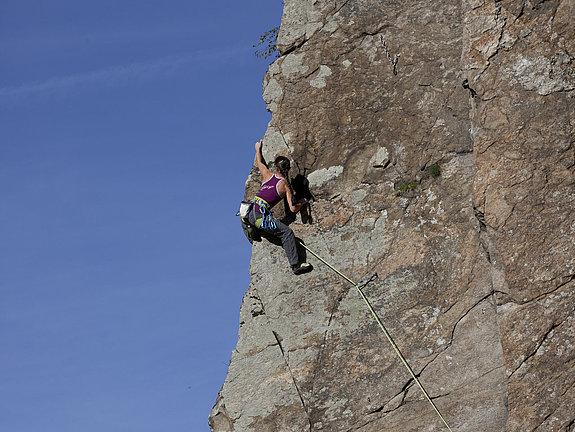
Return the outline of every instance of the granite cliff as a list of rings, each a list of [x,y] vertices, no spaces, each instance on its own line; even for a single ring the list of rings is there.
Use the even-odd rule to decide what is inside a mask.
[[[363,290],[453,431],[574,431],[575,423],[575,0],[401,0],[286,0],[278,42],[281,57],[270,66],[263,83],[263,96],[273,117],[264,138],[264,154],[268,160],[281,153],[293,161],[292,175],[306,175],[314,198],[311,223],[302,224],[299,216],[291,226],[299,238],[355,281],[377,272],[379,277]],[[254,244],[251,266],[252,281],[244,297],[240,315],[239,339],[209,422],[213,432],[355,431],[367,432],[447,430],[395,354],[354,288],[310,256],[316,270],[299,278],[291,274],[282,248],[265,241]],[[246,184],[246,196],[251,198],[259,185],[253,170]]]

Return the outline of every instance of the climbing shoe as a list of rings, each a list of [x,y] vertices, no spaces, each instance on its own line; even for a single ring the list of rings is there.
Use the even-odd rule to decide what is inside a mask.
[[[307,263],[302,263],[292,266],[292,270],[294,274],[299,275],[310,272],[313,270],[313,266],[311,264]]]

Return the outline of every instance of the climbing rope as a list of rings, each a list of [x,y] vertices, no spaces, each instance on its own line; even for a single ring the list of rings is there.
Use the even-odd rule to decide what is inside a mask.
[[[300,241],[299,244],[303,247],[315,257],[344,279],[355,287],[369,309],[373,317],[385,335],[387,339],[402,362],[409,372],[413,379],[417,384],[426,398],[447,428],[451,432],[453,432],[443,416],[419,380],[387,330],[373,308],[371,304],[361,289],[360,284],[352,281],[352,280],[326,261]]]

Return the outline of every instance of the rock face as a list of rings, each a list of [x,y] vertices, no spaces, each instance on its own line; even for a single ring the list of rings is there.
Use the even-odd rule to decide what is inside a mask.
[[[292,173],[307,176],[314,197],[311,224],[292,223],[293,230],[310,248],[357,282],[377,271],[379,277],[362,289],[453,431],[575,431],[575,5],[575,0],[466,0],[461,2],[356,0],[286,0],[278,44],[281,55],[264,77],[264,98],[273,117],[264,139],[264,156],[269,160],[282,153],[294,161]],[[238,345],[232,354],[228,374],[209,419],[212,432],[271,431],[436,431],[447,430],[385,338],[355,288],[312,257],[314,272],[297,277],[291,273],[282,248],[265,241],[254,244],[251,266],[252,281],[241,307]],[[246,195],[251,198],[260,184],[254,170],[246,183]]]

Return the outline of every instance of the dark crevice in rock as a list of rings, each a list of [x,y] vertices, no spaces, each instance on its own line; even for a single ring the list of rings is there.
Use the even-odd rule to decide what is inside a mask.
[[[393,411],[401,407],[405,404],[405,402],[409,389],[414,385],[415,381],[413,378],[410,378],[406,384],[404,386],[402,390],[402,398],[398,406],[393,409],[388,411],[389,412]],[[416,378],[419,380],[421,374],[419,373],[420,374],[416,374]]]
[[[501,298],[509,295],[509,292],[507,292],[499,290],[494,290],[493,293],[498,295],[501,297],[496,297],[497,300],[501,299]],[[517,305],[518,303],[514,301],[508,299],[505,303],[499,303],[498,301],[497,305],[500,306],[507,303],[511,303]]]
[[[405,405],[405,401],[409,390],[415,383],[414,379],[411,377],[397,394],[390,398],[387,402],[376,408],[367,413],[369,415],[380,413],[382,414],[380,418],[387,414],[396,410]],[[390,409],[384,409],[388,406],[401,394],[401,399],[397,405]],[[420,374],[416,374],[416,377],[419,379]]]
[[[514,216],[514,213],[516,206],[517,205],[513,204],[510,209],[509,213],[501,225],[501,228],[504,228],[507,224],[512,216]]]
[[[556,408],[547,414],[541,421],[533,430],[532,432],[534,432],[538,430],[543,426],[545,426],[546,421],[551,417],[555,415],[557,411],[561,407],[556,407]],[[570,423],[565,426],[565,431],[568,432],[573,430],[569,428],[573,426],[575,419],[570,421]],[[567,392],[571,390],[571,386],[566,386],[566,387],[565,391],[561,394],[562,397],[565,396]]]
[[[345,296],[349,291],[349,287],[348,289],[344,289],[337,297],[335,301],[335,303],[330,313],[330,316],[327,325],[328,328],[330,327],[333,317],[335,313],[338,309],[341,302]],[[328,330],[326,330],[326,337],[327,335]]]
[[[567,285],[574,281],[575,281],[575,275],[568,275],[560,277],[560,279],[566,279],[565,282],[560,283],[559,285],[552,289],[544,292],[535,297],[520,301],[512,301],[519,305],[525,305],[530,303],[539,301],[553,294]]]
[[[382,405],[378,407],[367,412],[366,414],[368,415],[372,415],[377,413],[381,413],[382,412],[385,405]]]
[[[384,410],[385,405],[373,411],[374,412],[367,413],[367,415],[380,414],[378,416],[363,422],[361,424],[357,424],[350,428],[344,432],[353,432],[361,429],[375,422],[385,418],[389,414],[394,412],[404,407],[410,403],[410,401],[405,401],[405,394],[400,404],[394,408],[389,410]],[[413,378],[409,381],[413,384]],[[397,396],[402,393],[399,393]],[[406,389],[406,391],[410,389]]]
[[[518,14],[515,18],[514,22],[516,22],[524,15],[525,9],[525,0],[524,2],[523,0],[521,9]]]
[[[318,66],[306,75],[304,75],[304,78],[307,79],[313,75],[320,70],[320,66]]]
[[[295,43],[284,51],[280,51],[280,54],[282,57],[287,55],[302,48],[308,41],[310,41],[314,34],[321,32],[325,27],[328,23],[328,17],[336,15],[340,10],[348,4],[350,0],[346,0],[338,9],[336,5],[327,15],[326,15],[321,27],[309,37],[304,33],[303,38],[300,42]]]
[[[462,383],[461,386],[453,390],[455,391],[463,389],[473,382],[478,381],[483,378],[495,371],[500,370],[498,369],[503,369],[506,367],[505,364],[501,364],[490,369],[481,375],[469,381]]]
[[[416,383],[414,379],[410,378],[401,391],[387,402],[387,403],[367,413],[369,415],[379,413],[383,414],[377,418],[361,426],[362,427],[376,420],[384,417],[385,415],[397,410],[407,404],[406,400],[409,390],[414,387]],[[473,382],[477,381],[499,369],[505,368],[505,365],[500,365],[490,369],[481,375],[471,381],[463,383],[460,387],[453,389],[452,391],[433,396],[429,394],[429,398],[433,401],[450,396],[453,391],[457,391],[463,389]],[[398,405],[392,409],[384,410],[385,407],[394,399],[403,393],[402,399]],[[420,373],[416,374],[417,379],[420,380],[420,377],[426,367],[434,361],[432,360],[422,369]]]
[[[273,328],[269,318],[265,313],[265,307],[263,301],[260,296],[256,289],[254,289],[261,303],[263,314],[266,315],[267,322],[280,350],[285,366],[289,373],[293,383],[295,389],[298,395],[302,405],[304,411],[306,415],[309,426],[309,431],[311,432],[312,428],[312,423],[310,415],[308,409],[298,385],[294,375],[289,364],[289,360],[287,356],[283,346],[281,342],[281,338],[277,332]]]
[[[540,427],[544,425],[549,418],[550,417],[554,414],[554,411],[545,416],[540,422],[532,431],[533,432],[540,430]]]
[[[485,213],[482,213],[484,212],[478,210],[477,207],[473,207],[473,213],[481,226],[481,228],[485,228],[487,225],[487,223],[485,221]]]
[[[410,377],[402,389],[387,402],[379,407],[367,413],[368,414],[383,413],[384,415],[394,411],[402,407],[407,403],[406,400],[409,390],[413,388],[417,384],[414,378]],[[441,353],[436,354],[418,373],[414,373],[421,386],[425,388],[421,382],[421,376],[426,368],[437,359],[437,358]],[[398,405],[391,409],[385,410],[385,407],[389,405],[389,404],[400,395],[402,395],[402,398]],[[451,393],[447,393],[433,396],[429,395],[432,400],[443,397],[447,396]],[[484,376],[499,368],[504,366],[499,366],[490,370],[481,376]],[[420,390],[419,384],[416,389]],[[478,379],[482,377],[478,377]]]
[[[567,318],[557,323],[553,323],[553,324],[544,334],[540,339],[540,340],[536,345],[534,349],[530,352],[516,369],[509,374],[508,379],[509,381],[517,371],[524,365],[528,363],[530,359],[536,355],[538,351],[552,334],[555,329],[563,324],[567,319]]]
[[[281,342],[281,338],[273,329],[272,332],[276,340],[279,347],[287,369],[289,372],[296,391],[298,395],[302,405],[304,411],[305,411],[309,425],[309,431],[312,432],[312,423],[307,406],[305,402],[296,380],[288,361],[288,357],[287,357]]]
[[[550,296],[548,295],[552,294],[561,289],[572,282],[575,281],[575,275],[569,275],[561,277],[561,279],[566,279],[566,281],[561,283],[555,288],[550,291],[546,292],[543,293],[536,297],[532,300],[530,301],[538,301],[545,297]]]
[[[480,234],[479,236],[480,244],[484,251],[486,258],[489,263],[492,263],[491,258],[491,254],[489,250],[489,239],[483,237],[488,236],[487,231],[487,226],[484,213],[480,211],[475,207],[473,207],[474,213],[475,218],[478,220],[480,228]]]
[[[470,381],[462,383],[459,387],[453,389],[452,392],[464,388],[474,381],[477,381],[493,372],[494,371],[505,367],[504,363],[503,365],[496,366],[486,371],[486,372]],[[448,347],[439,352],[421,368],[420,372],[416,374],[417,379],[420,380],[421,386],[422,384],[420,378],[423,374],[427,367],[431,365],[441,354],[445,352]],[[412,377],[406,385],[402,391],[406,393],[415,383]],[[430,395],[430,398],[433,400],[437,398],[448,396],[451,392],[434,396]],[[402,402],[403,405],[403,399]]]
[[[365,36],[376,36],[380,34],[385,28],[389,28],[392,26],[388,24],[387,24],[380,27],[375,30],[371,31],[367,30],[361,32],[360,35],[362,38],[362,43],[364,39],[365,41]]]
[[[478,301],[470,308],[457,320],[452,329],[450,341],[445,345],[447,345],[445,349],[452,344],[455,336],[455,332],[458,325],[468,314],[480,304],[486,300],[494,295],[494,291],[492,291],[486,295]]]
[[[322,343],[319,350],[312,375],[311,399],[313,399],[315,392],[315,386],[316,376],[318,371],[321,367],[329,333],[332,320],[340,305],[342,300],[346,296],[349,291],[349,288],[342,290],[337,296],[332,306],[325,331],[323,337]]]
[[[347,0],[342,3],[342,5],[338,8],[336,4],[333,9],[329,14],[332,16],[334,16],[342,10],[351,0]]]
[[[468,79],[465,79],[462,84],[462,87],[470,92],[471,97],[474,98],[477,96],[477,92],[472,88],[469,86],[469,82]]]
[[[505,270],[502,266],[502,261],[495,236],[493,228],[486,222],[484,213],[474,206],[473,208],[475,217],[479,223],[479,244],[482,248],[486,258],[491,267],[491,286],[492,294],[498,294],[500,297],[496,296],[496,304],[500,304],[499,300],[505,299],[505,302],[511,302],[508,298],[509,293],[503,290],[504,286],[499,285],[495,287],[497,276],[497,274],[503,275]]]
[[[480,150],[474,150],[474,153],[481,155],[485,154],[491,147],[497,143],[497,141],[492,141],[492,142],[479,151]],[[489,101],[486,99],[484,99],[484,101]]]
[[[446,307],[447,308],[443,310],[440,312],[444,315],[448,313],[454,306],[458,304],[458,301],[456,301]]]
[[[386,57],[392,68],[392,71],[394,75],[398,75],[397,64],[400,58],[400,53],[396,53],[392,59],[391,53],[390,53],[383,35],[381,35],[380,38],[383,49],[386,55]]]
[[[376,417],[363,422],[364,423],[354,425],[354,426],[346,430],[345,432],[353,432],[361,429],[373,423],[382,419],[387,415],[401,407],[399,406],[391,410],[386,411],[382,411],[385,405],[380,408],[372,413],[368,413],[368,415],[379,414],[381,414],[380,415]]]
[[[281,56],[284,57],[301,48],[307,43],[309,39],[306,39],[304,35],[303,40],[291,46],[286,50],[280,53]]]

